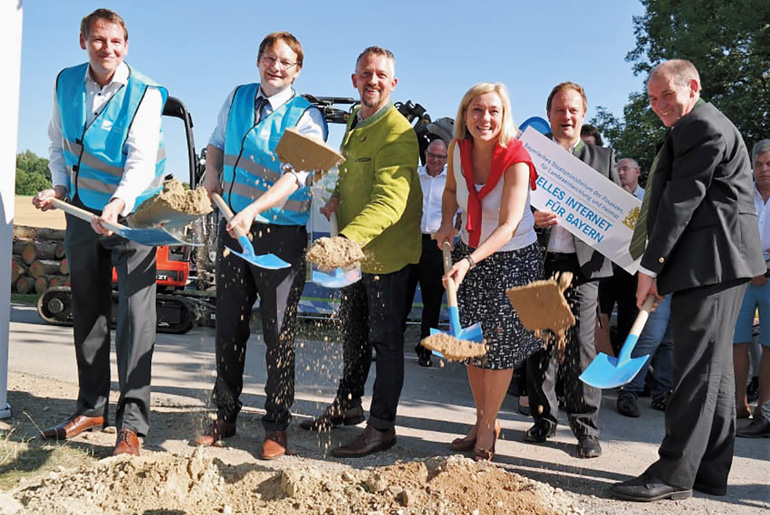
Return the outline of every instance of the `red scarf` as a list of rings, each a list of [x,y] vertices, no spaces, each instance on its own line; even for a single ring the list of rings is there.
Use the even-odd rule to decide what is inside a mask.
[[[481,191],[476,190],[472,165],[472,157],[473,143],[471,139],[456,140],[460,150],[462,170],[465,179],[468,192],[467,220],[466,229],[469,235],[469,246],[476,248],[480,243],[482,220],[482,211],[481,200],[494,189],[506,170],[515,164],[521,162],[526,163],[530,169],[530,183],[532,191],[536,189],[537,173],[529,155],[521,142],[517,140],[511,140],[506,148],[496,143],[493,154],[490,176]]]

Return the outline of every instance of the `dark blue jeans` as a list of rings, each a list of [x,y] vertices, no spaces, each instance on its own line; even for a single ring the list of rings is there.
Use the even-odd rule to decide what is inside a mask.
[[[372,360],[372,348],[376,353],[376,377],[370,411],[369,424],[382,432],[395,426],[396,413],[404,378],[404,345],[406,291],[411,264],[397,271],[387,274],[364,274],[361,281],[342,289],[340,315],[343,327],[343,351],[344,363],[343,376],[340,381],[335,402],[345,408],[360,405]]]

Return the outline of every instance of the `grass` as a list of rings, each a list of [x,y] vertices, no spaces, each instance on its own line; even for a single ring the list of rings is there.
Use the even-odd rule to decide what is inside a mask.
[[[11,424],[3,423],[0,429],[0,490],[7,490],[16,486],[23,480],[37,478],[51,472],[66,468],[74,468],[91,463],[97,459],[91,448],[78,445],[58,444],[45,441],[39,436],[38,429],[30,419],[20,417]]]
[[[39,294],[27,294],[11,293],[11,302],[16,303],[35,306],[39,297]]]

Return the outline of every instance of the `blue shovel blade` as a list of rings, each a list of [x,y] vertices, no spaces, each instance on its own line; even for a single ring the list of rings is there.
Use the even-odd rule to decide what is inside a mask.
[[[246,236],[242,236],[237,239],[243,248],[243,252],[238,252],[228,247],[227,248],[234,254],[240,257],[250,263],[256,266],[267,269],[280,269],[290,267],[290,264],[273,254],[256,255],[254,252],[253,246]]]
[[[183,245],[198,246],[202,244],[191,242],[186,241],[163,229],[159,228],[138,229],[126,227],[115,231],[117,234],[125,238],[140,244],[148,246],[179,246]]]
[[[589,385],[600,389],[615,388],[627,384],[637,375],[648,359],[649,355],[629,359],[623,363],[618,364],[618,359],[610,356],[604,353],[600,353],[596,357],[584,371],[580,376],[580,380]]]
[[[315,269],[312,272],[312,282],[326,288],[342,288],[353,284],[362,278],[360,268],[345,270],[341,268],[337,268],[331,272],[326,272]]]

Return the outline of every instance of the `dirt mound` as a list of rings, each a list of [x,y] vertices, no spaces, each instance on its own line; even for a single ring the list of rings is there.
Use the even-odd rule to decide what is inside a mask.
[[[517,513],[562,514],[583,513],[571,500],[555,489],[486,463],[477,463],[460,456],[433,458],[368,469],[320,470],[312,465],[276,470],[252,464],[230,465],[208,456],[204,449],[198,448],[189,457],[166,453],[146,453],[140,457],[112,457],[103,459],[94,466],[51,472],[46,478],[19,486],[3,499],[0,513],[43,513],[47,514],[104,513],[240,513],[263,514],[304,513],[333,514],[356,513],[443,514],[512,514]]]

